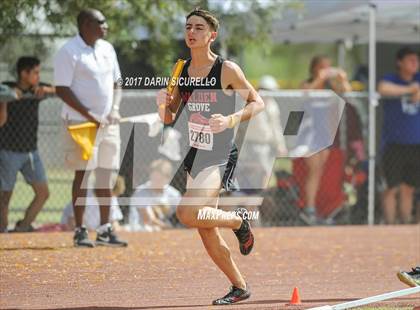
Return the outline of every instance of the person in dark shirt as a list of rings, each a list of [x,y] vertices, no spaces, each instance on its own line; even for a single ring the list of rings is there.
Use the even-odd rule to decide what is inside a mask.
[[[411,224],[415,189],[420,187],[420,77],[418,52],[408,47],[402,47],[396,55],[397,72],[385,75],[378,85],[378,91],[384,98],[383,109],[384,115],[382,135],[382,162],[384,175],[387,187],[383,194],[383,203],[384,219],[386,224],[396,224],[398,204],[400,208],[400,223]]]
[[[4,126],[7,120],[7,102],[15,100],[20,98],[21,94],[19,90],[16,88],[11,88],[5,85],[0,84],[0,127]]]
[[[32,186],[35,196],[26,211],[24,218],[16,223],[15,231],[24,232],[33,230],[31,224],[34,220],[48,198],[49,194],[45,171],[40,157],[37,148],[38,114],[39,102],[49,94],[55,94],[54,87],[40,84],[40,61],[34,57],[20,57],[17,63],[18,82],[14,82],[2,83],[10,88],[16,88],[21,94],[21,98],[7,103],[7,119],[4,125],[0,129],[0,232],[7,232],[8,220],[8,209],[11,196],[16,182],[17,174],[20,171],[28,184]]]

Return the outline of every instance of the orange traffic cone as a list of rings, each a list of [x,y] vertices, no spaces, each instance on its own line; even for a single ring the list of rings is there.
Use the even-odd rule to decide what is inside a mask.
[[[299,295],[299,291],[297,287],[295,287],[293,291],[291,299],[289,305],[297,305],[301,304],[301,300]]]

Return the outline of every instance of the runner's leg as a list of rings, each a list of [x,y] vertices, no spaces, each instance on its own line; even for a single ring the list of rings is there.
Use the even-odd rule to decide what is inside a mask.
[[[230,250],[225,241],[221,236],[218,228],[212,228],[208,229],[198,229],[200,236],[209,256],[211,257],[213,261],[219,268],[228,278],[233,285],[240,288],[245,289],[246,287],[246,283],[232,257]]]
[[[231,220],[227,220],[222,216],[231,216],[231,214],[217,209],[217,199],[219,195],[221,180],[220,171],[219,167],[215,166],[201,171],[194,180],[188,175],[187,190],[184,201],[188,201],[189,198],[197,198],[210,203],[206,206],[180,205],[177,210],[177,214],[181,221],[192,227],[197,227],[204,246],[207,252],[213,261],[228,278],[235,287],[246,289],[246,283],[234,261],[229,248],[220,234],[218,227],[224,227],[234,229],[238,229],[243,220],[239,217]],[[200,209],[208,214],[210,219],[198,219],[198,212]],[[212,219],[213,215],[215,215],[215,219]]]
[[[219,194],[221,179],[220,170],[218,166],[212,166],[202,171],[193,179],[189,179],[187,183],[187,190],[177,209],[177,217],[183,224],[189,227],[200,228],[213,228],[220,227],[234,229],[234,230],[239,229],[242,223],[241,217],[232,213],[217,209],[217,202]],[[199,218],[200,215],[204,215],[204,218]]]

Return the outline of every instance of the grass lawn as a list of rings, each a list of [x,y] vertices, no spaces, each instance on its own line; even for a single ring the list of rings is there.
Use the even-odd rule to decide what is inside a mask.
[[[71,199],[71,190],[72,174],[69,170],[55,169],[48,169],[47,171],[48,185],[49,183],[50,196],[36,220],[37,223],[44,223],[59,222],[61,217],[61,212],[64,207]],[[34,196],[32,188],[28,185],[19,173],[18,178],[11,201],[9,209],[9,223],[13,223],[22,218],[25,210],[30,203]]]

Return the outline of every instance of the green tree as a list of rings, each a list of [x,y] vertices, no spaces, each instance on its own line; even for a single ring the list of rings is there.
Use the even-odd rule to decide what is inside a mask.
[[[221,24],[219,39],[221,50],[226,56],[240,56],[242,51],[250,41],[258,41],[260,46],[269,47],[272,20],[276,13],[284,7],[285,1],[264,1],[252,0],[240,1],[200,0],[49,0],[2,0],[0,4],[0,44],[3,48],[2,54],[7,43],[23,35],[33,37],[39,52],[44,50],[49,38],[72,36],[76,33],[75,17],[82,8],[92,7],[102,11],[106,17],[110,28],[108,40],[120,49],[120,57],[125,57],[129,60],[139,56],[136,51],[140,26],[147,31],[149,46],[148,54],[141,56],[152,65],[157,74],[167,74],[179,52],[179,44],[174,44],[174,39],[182,40],[183,27],[185,21],[183,17],[193,8],[200,7],[212,11],[219,17]]]

